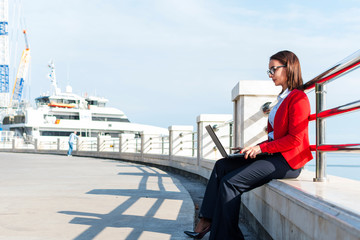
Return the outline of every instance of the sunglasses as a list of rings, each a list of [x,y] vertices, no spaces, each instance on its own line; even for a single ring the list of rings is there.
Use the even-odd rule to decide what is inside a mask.
[[[275,66],[271,67],[268,71],[267,69],[267,73],[270,77],[270,75],[274,75],[276,70],[277,69],[282,67],[286,67],[288,65],[283,65],[279,66]]]

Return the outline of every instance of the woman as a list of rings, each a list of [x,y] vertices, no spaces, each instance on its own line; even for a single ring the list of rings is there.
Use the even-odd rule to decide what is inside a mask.
[[[224,158],[216,162],[207,186],[199,216],[200,220],[196,227],[194,232],[184,231],[187,235],[194,238],[200,239],[210,230],[210,239],[222,240],[245,239],[238,226],[238,222],[241,199],[241,194],[269,182],[273,179],[295,178],[299,176],[301,168],[313,158],[309,148],[308,129],[308,118],[310,114],[310,105],[307,96],[302,90],[303,84],[299,60],[295,54],[289,51],[281,51],[270,57],[268,74],[276,86],[281,86],[282,90],[278,97],[278,101],[269,114],[268,127],[268,140],[257,145],[244,148],[235,148],[245,154],[237,157]]]

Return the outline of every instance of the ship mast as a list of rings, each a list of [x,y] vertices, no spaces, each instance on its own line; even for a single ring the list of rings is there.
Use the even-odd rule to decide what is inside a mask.
[[[50,79],[51,83],[52,87],[53,85],[53,90],[55,94],[59,94],[60,93],[60,89],[57,87],[57,83],[55,69],[55,65],[53,59],[51,59],[49,64],[48,65],[48,66],[50,70],[50,74],[49,72],[48,78]]]

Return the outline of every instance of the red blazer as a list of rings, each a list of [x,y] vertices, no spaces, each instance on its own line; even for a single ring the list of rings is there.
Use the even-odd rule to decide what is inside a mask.
[[[302,91],[294,89],[282,102],[276,113],[274,121],[274,129],[268,121],[268,132],[274,131],[274,141],[266,141],[259,144],[262,152],[275,153],[280,152],[289,164],[291,168],[296,169],[303,167],[305,164],[313,158],[309,147],[308,126],[310,111],[310,104],[307,95]]]

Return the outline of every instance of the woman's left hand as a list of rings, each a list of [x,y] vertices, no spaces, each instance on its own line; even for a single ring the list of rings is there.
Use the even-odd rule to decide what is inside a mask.
[[[262,152],[260,147],[257,144],[256,146],[248,147],[243,148],[240,152],[245,154],[245,159],[249,158],[248,157],[252,158],[256,158],[256,155],[261,153]]]

